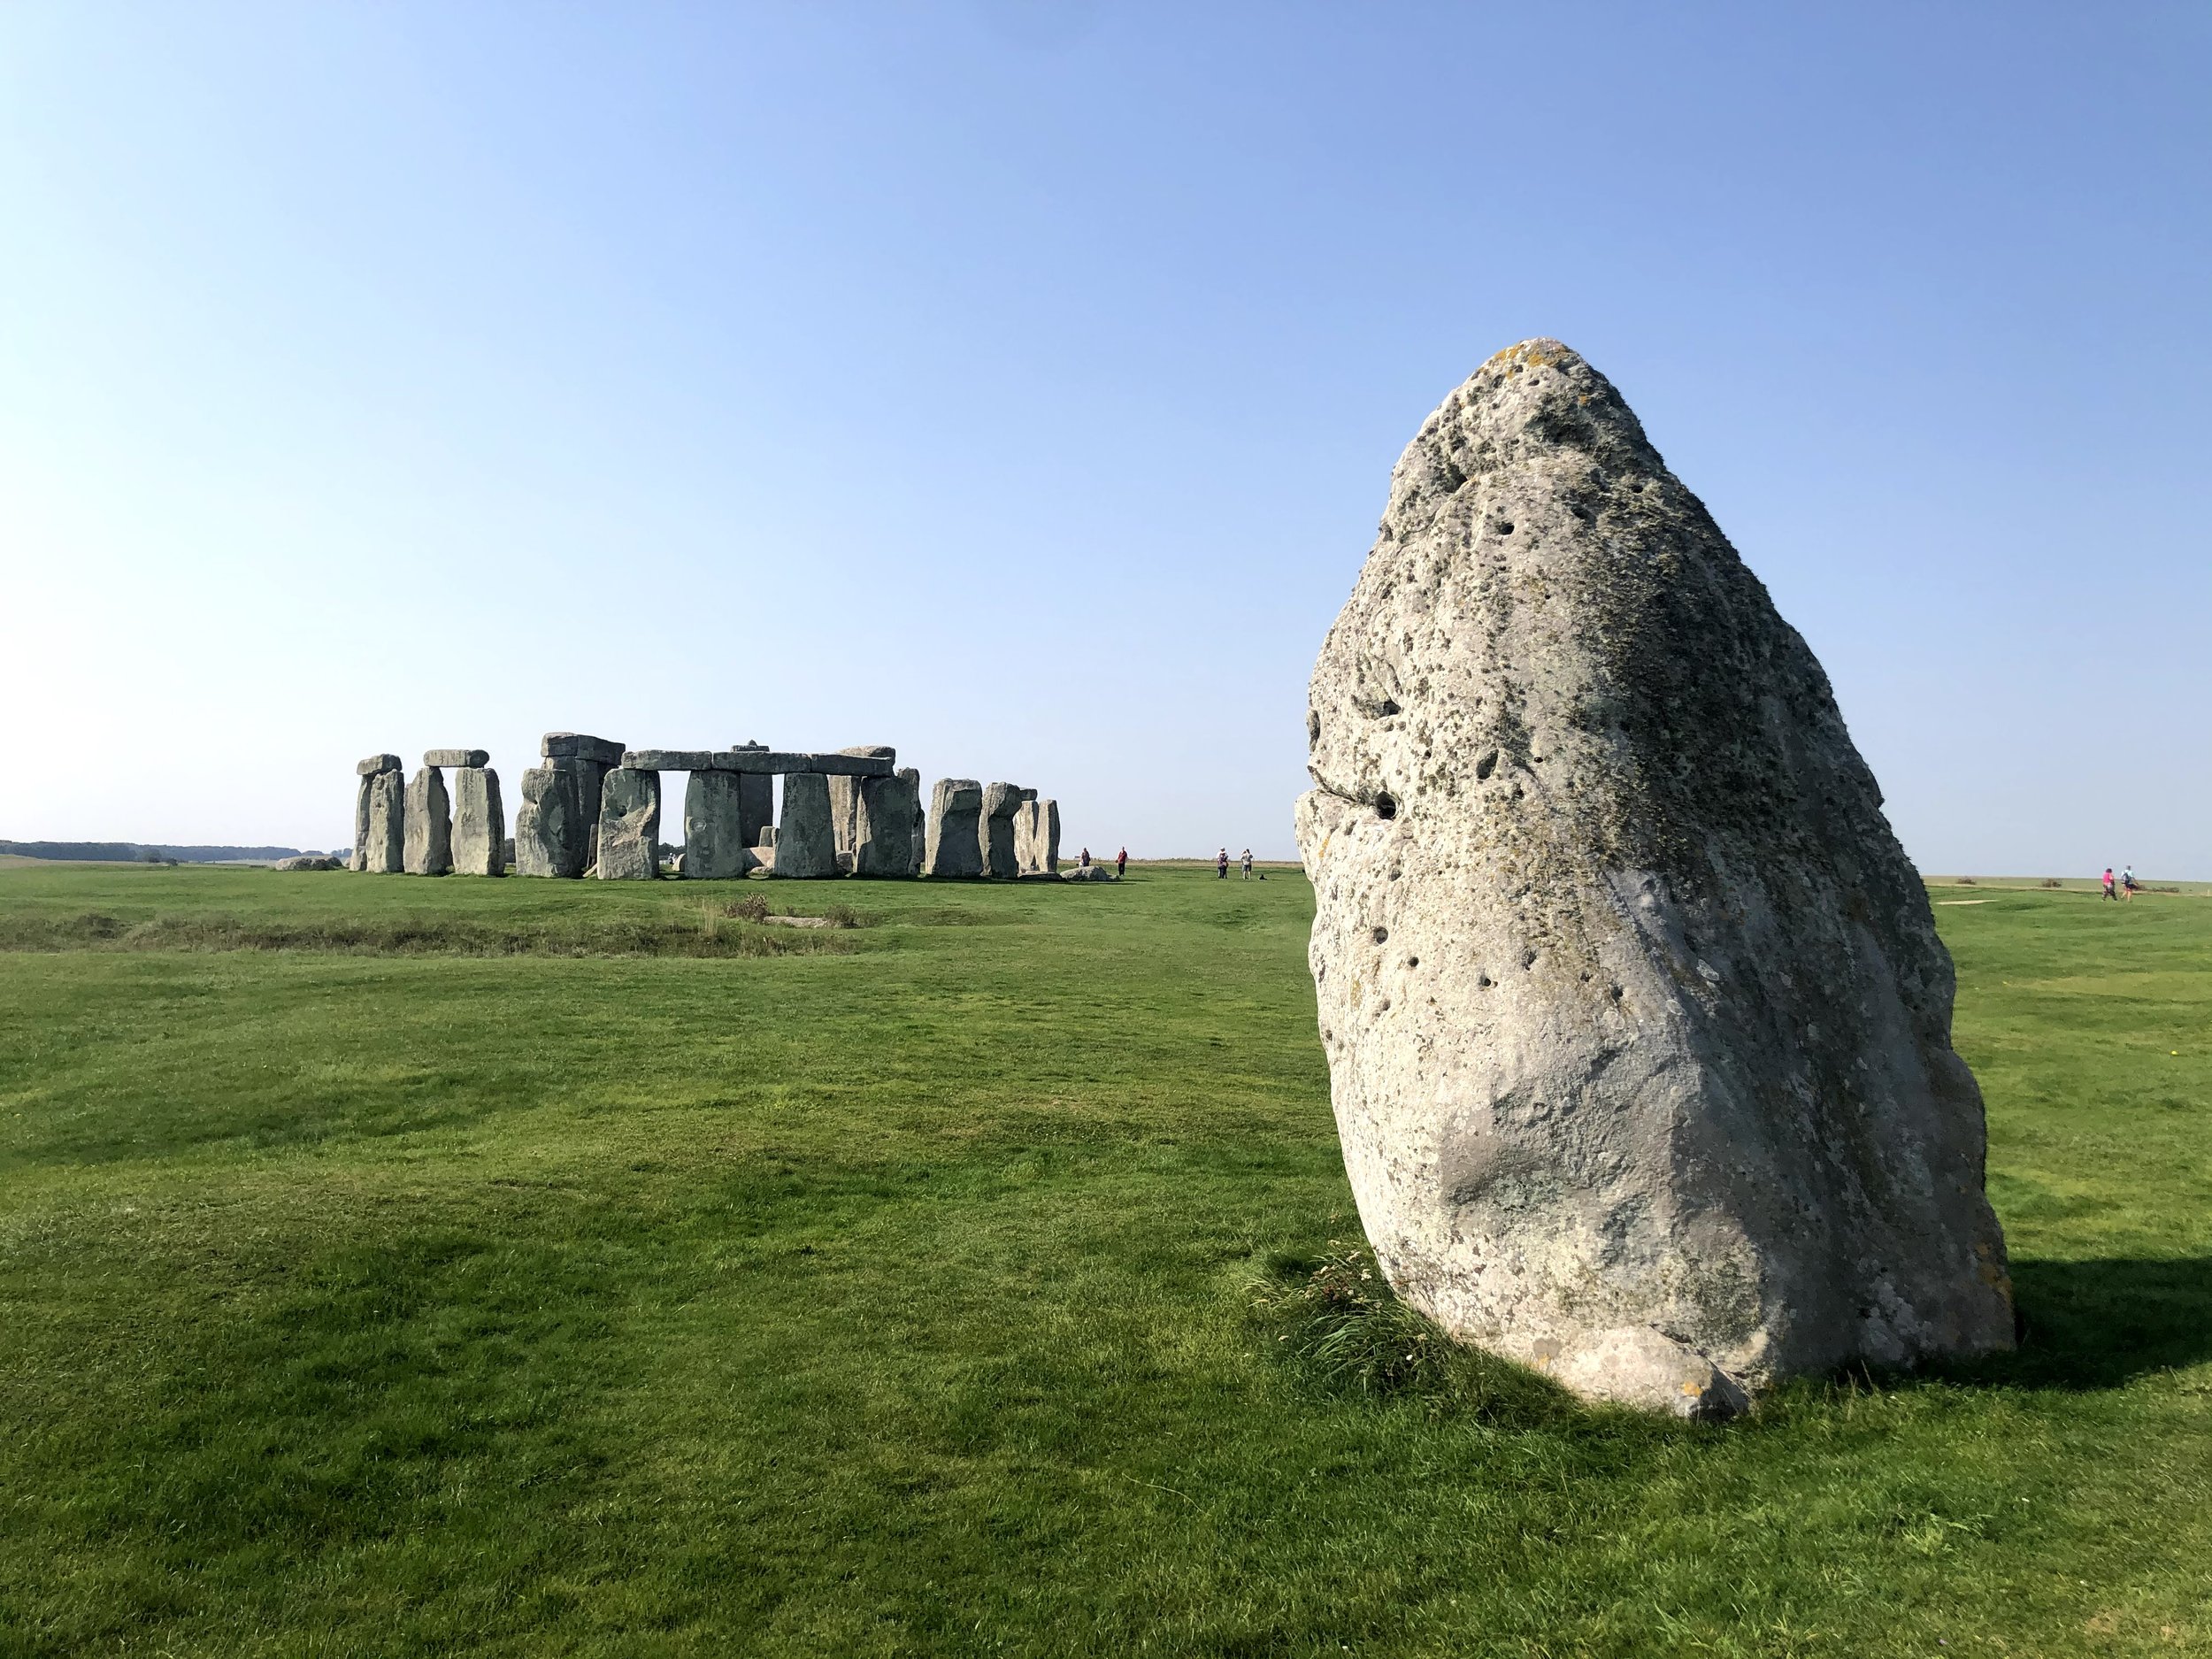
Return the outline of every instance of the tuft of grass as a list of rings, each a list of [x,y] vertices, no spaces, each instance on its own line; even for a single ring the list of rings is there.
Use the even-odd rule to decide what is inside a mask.
[[[1557,1423],[1577,1413],[1571,1398],[1543,1377],[1496,1356],[1455,1343],[1440,1326],[1395,1295],[1368,1246],[1334,1238],[1317,1263],[1278,1257],[1254,1284],[1250,1301],[1258,1323],[1278,1356],[1318,1390],[1372,1402],[1416,1401],[1435,1416],[1457,1415],[1520,1428]]]

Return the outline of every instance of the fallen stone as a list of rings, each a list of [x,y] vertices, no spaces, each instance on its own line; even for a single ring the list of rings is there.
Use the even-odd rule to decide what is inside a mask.
[[[1023,803],[1019,787],[1008,783],[995,782],[986,785],[982,792],[981,811],[979,827],[979,849],[982,874],[987,878],[1010,879],[1018,876],[1021,869],[1017,856],[1014,818]]]
[[[2014,1331],[2004,1240],[1983,1193],[1984,1117],[1977,1084],[1949,1044],[1954,977],[1918,877],[1893,836],[1818,664],[1605,379],[1557,342],[1531,341],[1494,357],[1434,412],[1397,464],[1379,536],[1315,667],[1307,724],[1315,788],[1298,803],[1298,838],[1317,902],[1310,956],[1340,1139],[1367,1235],[1392,1286],[1454,1336],[1543,1370],[1580,1394],[1690,1416],[1723,1415],[1774,1380],[1860,1360],[1885,1366],[2009,1347]]]
[[[454,787],[454,823],[452,839],[452,868],[456,873],[497,877],[505,874],[505,816],[497,772],[481,766],[464,766],[456,770]]]
[[[837,870],[826,776],[811,772],[793,772],[784,776],[781,820],[776,827],[774,875],[783,879],[823,879],[835,876]]]
[[[1086,882],[1113,881],[1118,879],[1113,868],[1105,864],[1094,864],[1090,865],[1071,867],[1060,872],[1061,878],[1067,880]]]
[[[727,879],[744,876],[757,862],[742,819],[742,777],[725,772],[700,771],[692,772],[687,785],[684,821],[685,849],[681,873],[688,879]]]
[[[926,826],[922,874],[934,878],[970,878],[982,875],[983,865],[978,829],[983,801],[982,786],[973,780],[943,779],[934,784]]]
[[[373,873],[400,873],[405,869],[406,787],[403,772],[396,770],[380,772],[369,779],[367,822],[363,840],[362,870]]]
[[[424,765],[445,768],[482,768],[488,765],[489,752],[480,749],[455,748],[434,749],[425,752]]]
[[[413,875],[444,876],[451,870],[451,828],[449,798],[442,772],[433,765],[420,768],[407,787],[405,798],[404,872]]]
[[[312,872],[336,871],[344,867],[343,861],[335,856],[322,855],[299,855],[279,859],[273,867],[279,872]]]
[[[581,733],[561,732],[545,733],[541,741],[541,757],[549,759],[575,759],[596,762],[602,767],[610,768],[621,763],[624,749],[618,742]]]
[[[659,878],[658,838],[660,810],[660,777],[656,771],[619,767],[610,769],[603,779],[596,859],[596,877],[601,879],[654,879]]]
[[[919,813],[919,772],[906,767],[887,777],[856,780],[853,873],[864,877],[910,878],[916,871],[918,856],[914,833]]]

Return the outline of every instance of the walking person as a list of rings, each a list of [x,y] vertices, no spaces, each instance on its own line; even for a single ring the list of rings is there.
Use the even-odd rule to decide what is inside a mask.
[[[1241,879],[1248,880],[1252,878],[1253,864],[1253,854],[1248,846],[1241,854]]]
[[[1116,862],[1117,867],[1117,879],[1125,876],[1128,859],[1128,855],[1125,844],[1118,852]]]
[[[2139,890],[2139,885],[2133,874],[2131,864],[2124,866],[2121,877],[2121,885],[2124,899],[2131,902]]]
[[[2108,866],[2103,872],[2102,880],[2102,896],[2104,900],[2117,902],[2118,896],[2116,890],[2116,878],[2112,868]]]
[[[1226,879],[1229,860],[1225,846],[1219,849],[1217,864],[1217,879]]]

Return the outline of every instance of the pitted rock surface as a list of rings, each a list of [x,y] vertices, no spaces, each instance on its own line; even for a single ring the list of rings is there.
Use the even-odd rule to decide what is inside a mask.
[[[1819,664],[1607,380],[1558,342],[1539,339],[1499,353],[1443,403],[1398,461],[1379,535],[1316,664],[1307,718],[1315,789],[1298,803],[1298,838],[1317,902],[1310,955],[1341,1142],[1369,1238],[1394,1287],[1457,1337],[1542,1368],[1580,1394],[1702,1416],[1727,1411],[1771,1380],[1861,1358],[1886,1365],[2010,1346],[2014,1326],[2004,1241],[1983,1192],[1984,1118],[1977,1084],[1949,1043],[1954,976],[1918,877],[1894,837]]]

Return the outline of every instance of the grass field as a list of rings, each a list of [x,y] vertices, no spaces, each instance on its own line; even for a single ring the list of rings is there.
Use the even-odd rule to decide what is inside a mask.
[[[1356,1243],[1303,963],[1307,887],[1141,866],[1118,887],[778,884],[771,896],[797,910],[849,903],[866,926],[800,933],[718,914],[763,885],[431,881],[244,871],[17,864],[0,887],[0,1654],[390,1655],[2166,1655],[2212,1647],[2212,901],[2008,889],[1938,894],[1962,978],[1957,1038],[1990,1100],[1993,1195],[2008,1231],[2030,1341],[2018,1356],[1950,1376],[1800,1383],[1724,1429],[1589,1413],[1450,1356],[1353,1382],[1326,1371],[1294,1306],[1306,1269]]]

